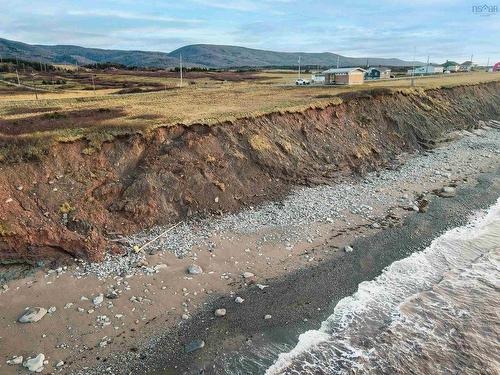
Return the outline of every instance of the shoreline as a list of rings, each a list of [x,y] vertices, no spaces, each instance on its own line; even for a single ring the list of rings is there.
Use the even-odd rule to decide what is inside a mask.
[[[342,247],[352,243],[355,250],[347,258],[355,258],[361,254],[355,242],[398,228],[402,219],[409,216],[426,216],[432,214],[411,214],[411,209],[421,194],[451,184],[458,185],[459,192],[456,198],[438,200],[448,203],[460,198],[460,189],[485,171],[490,170],[500,158],[498,151],[500,131],[486,128],[462,133],[462,139],[421,155],[408,155],[405,163],[345,183],[301,189],[280,202],[263,205],[239,214],[210,220],[217,229],[211,232],[200,226],[204,223],[192,223],[175,236],[191,247],[184,258],[178,258],[168,248],[170,237],[166,239],[153,254],[133,254],[129,257],[116,257],[99,265],[81,265],[44,271],[8,283],[7,289],[0,291],[0,307],[5,313],[0,320],[0,355],[4,360],[0,365],[0,372],[16,374],[20,367],[6,365],[5,361],[20,354],[26,358],[44,352],[48,360],[44,373],[127,373],[134,370],[139,373],[162,367],[169,356],[175,356],[179,364],[169,373],[179,373],[186,359],[190,363],[193,357],[181,356],[192,326],[202,332],[214,324],[231,322],[245,329],[244,333],[261,332],[264,313],[274,316],[265,322],[270,328],[277,320],[300,324],[300,329],[323,321],[333,296],[322,299],[319,313],[315,304],[305,299],[292,308],[281,309],[296,296],[314,294],[314,285],[296,294],[286,281],[279,285],[282,275],[298,275],[297,283],[321,279],[320,267],[342,267],[345,257]],[[26,306],[56,306],[58,310],[34,324],[21,325],[14,322]],[[226,317],[216,321],[213,316],[214,303],[231,306]],[[235,295],[241,295],[245,302],[237,306],[249,312],[237,318],[232,316]],[[226,348],[236,348],[248,338],[244,335],[233,335],[232,339],[223,341]],[[95,296],[108,294],[110,289],[118,291],[118,298],[106,299],[95,307],[91,301]],[[273,290],[280,291],[270,309],[278,309],[278,313],[261,310]],[[186,275],[186,268],[192,263],[200,264],[204,271],[202,275]],[[202,363],[210,363],[210,338],[206,347],[194,355],[202,355]],[[159,349],[165,355],[161,361],[150,359],[149,350]],[[159,347],[161,332],[170,331],[168,347]],[[240,277],[245,270],[256,274],[250,283]],[[280,212],[279,226],[268,219]],[[260,291],[253,283],[273,285]],[[233,220],[238,226],[224,225],[224,220]],[[66,364],[58,369],[54,365],[61,360]],[[371,273],[373,261],[364,265]],[[253,346],[259,341],[254,333]],[[249,230],[234,231],[239,226]],[[280,318],[279,309],[286,315]],[[185,340],[174,340],[178,335]],[[323,209],[331,205],[332,211]],[[211,335],[217,338],[217,330]]]
[[[427,214],[409,214],[402,224],[356,240],[352,244],[354,252],[341,254],[313,267],[299,270],[287,275],[283,275],[268,282],[268,288],[261,290],[255,286],[249,286],[237,294],[245,300],[242,304],[234,303],[234,296],[222,296],[205,307],[186,325],[178,329],[169,330],[162,340],[143,354],[147,356],[137,368],[133,365],[128,369],[141,372],[141,365],[151,374],[240,374],[237,369],[227,364],[237,356],[247,357],[249,367],[259,346],[266,345],[276,348],[278,344],[271,341],[274,335],[286,340],[283,348],[291,349],[298,335],[310,329],[315,329],[333,312],[333,308],[339,300],[354,293],[360,282],[371,280],[380,274],[385,267],[394,262],[426,248],[434,239],[448,230],[467,223],[473,212],[486,209],[495,203],[500,196],[500,166],[495,172],[482,174],[474,185],[460,188],[456,197],[449,199],[433,197]],[[193,339],[204,339],[205,347],[198,352],[187,354],[183,347]],[[213,311],[222,306],[226,307],[228,312],[224,318],[213,319]],[[245,369],[257,374],[259,367]],[[262,319],[266,314],[273,316],[270,320]],[[232,358],[231,352],[237,352]]]

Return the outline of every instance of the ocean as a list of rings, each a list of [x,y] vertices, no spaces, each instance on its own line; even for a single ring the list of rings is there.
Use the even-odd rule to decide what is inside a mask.
[[[391,264],[376,279],[359,284],[357,292],[339,301],[331,314],[318,329],[308,331],[300,335],[297,344],[291,351],[280,353],[270,366],[261,369],[266,375],[321,374],[500,374],[500,200],[488,210],[474,215],[466,225],[448,231],[433,241],[429,247]]]

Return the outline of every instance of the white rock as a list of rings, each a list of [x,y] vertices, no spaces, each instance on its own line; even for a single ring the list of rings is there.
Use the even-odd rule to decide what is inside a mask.
[[[54,313],[57,309],[55,306],[51,306],[48,310],[49,315],[50,314]]]
[[[99,305],[103,302],[104,298],[104,295],[103,294],[99,294],[99,295],[93,298],[92,303],[97,306],[98,305]]]
[[[238,296],[238,297],[235,298],[235,302],[239,304],[240,304],[244,302],[244,299]]]
[[[255,285],[261,290],[265,289],[265,288],[269,287],[269,285],[257,284]]]
[[[265,320],[271,319],[272,317],[272,315],[268,314],[267,313],[264,317]]]
[[[23,364],[24,367],[28,368],[29,371],[34,372],[39,372],[43,367],[43,365],[45,358],[44,354],[40,353],[34,358],[29,359],[25,362]]]
[[[7,363],[9,365],[18,365],[22,363],[23,361],[23,356],[16,356],[11,359],[12,360],[7,360],[6,364]]]
[[[55,366],[57,367],[61,367],[64,366],[65,362],[64,364],[64,361],[60,360],[62,361],[57,362]]]
[[[242,274],[243,278],[247,279],[251,278],[255,276],[253,273],[246,271],[248,272],[245,272]]]
[[[344,251],[347,253],[354,251],[352,250],[354,249],[350,246],[348,245],[344,247]]]
[[[188,320],[189,319],[189,315],[188,314],[184,314],[180,317],[184,320]]]
[[[166,269],[168,267],[167,264],[165,264],[161,263],[163,264],[158,264],[154,266],[154,270],[157,271],[161,270],[162,269]]]
[[[188,266],[187,272],[190,274],[196,275],[201,274],[203,273],[203,269],[198,265],[194,264],[192,264]]]
[[[32,323],[37,322],[43,318],[47,312],[46,308],[40,307],[29,307],[18,319],[19,324],[20,323]]]
[[[220,308],[215,310],[215,316],[217,317],[221,317],[225,316],[227,312],[225,308]]]

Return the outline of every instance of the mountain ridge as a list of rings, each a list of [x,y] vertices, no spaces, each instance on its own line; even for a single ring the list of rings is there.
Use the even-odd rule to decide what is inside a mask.
[[[45,45],[31,44],[0,38],[0,57],[5,58],[18,58],[24,60],[56,64],[76,64],[83,65],[108,62],[129,66],[166,68],[177,66],[181,53],[185,66],[196,66],[210,68],[265,67],[278,67],[298,65],[298,60],[300,56],[302,65],[336,66],[338,60],[340,66],[366,66],[367,62],[371,65],[404,66],[411,66],[412,62],[394,58],[349,57],[329,52],[314,53],[298,52],[282,52],[227,45],[203,44],[194,44],[181,47],[169,53],[157,51],[123,50],[91,48],[74,45]]]

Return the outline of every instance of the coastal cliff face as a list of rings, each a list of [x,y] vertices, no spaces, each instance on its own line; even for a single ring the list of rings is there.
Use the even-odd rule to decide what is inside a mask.
[[[126,234],[156,225],[172,223],[193,215],[234,211],[244,206],[281,197],[296,185],[330,183],[353,173],[360,174],[383,167],[398,154],[431,147],[453,130],[473,128],[479,120],[500,119],[500,83],[490,83],[424,91],[392,92],[375,90],[338,95],[338,104],[296,112],[274,113],[211,126],[201,124],[169,126],[157,129],[149,136],[138,135],[124,136],[103,144],[100,150],[88,155],[86,142],[58,143],[51,148],[49,154],[36,161],[0,164],[0,262],[32,262],[69,257],[80,257],[98,261],[103,258],[106,250],[117,251],[107,240],[117,234]]]

